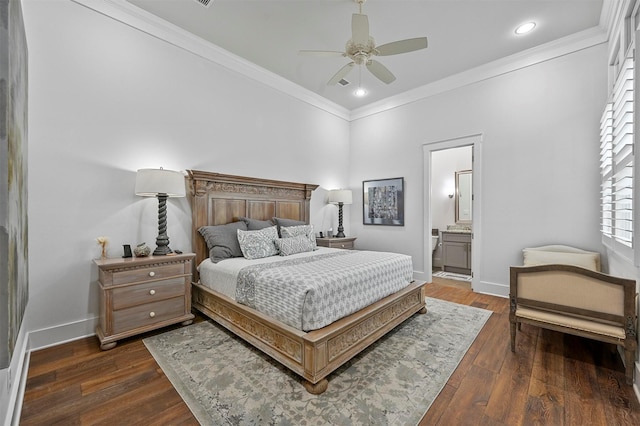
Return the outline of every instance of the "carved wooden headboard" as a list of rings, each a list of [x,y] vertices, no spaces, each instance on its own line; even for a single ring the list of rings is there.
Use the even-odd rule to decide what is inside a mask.
[[[304,221],[309,224],[310,216],[310,200],[312,191],[316,189],[319,185],[296,183],[214,173],[187,169],[189,194],[192,211],[192,233],[193,249],[196,254],[195,266],[210,255],[203,237],[199,234],[198,230],[201,226],[226,224],[235,221],[240,217],[246,217],[259,220],[266,220],[277,217]]]

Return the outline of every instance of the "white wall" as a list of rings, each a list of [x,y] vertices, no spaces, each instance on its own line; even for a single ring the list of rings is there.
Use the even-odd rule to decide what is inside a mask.
[[[30,246],[30,300],[26,318],[30,331],[66,325],[70,336],[82,334],[98,315],[97,270],[91,260],[101,255],[95,237],[110,236],[110,256],[121,256],[123,244],[154,243],[157,235],[157,200],[134,196],[135,169],[160,166],[174,170],[197,169],[233,174],[320,184],[312,198],[311,220],[319,229],[335,218],[335,206],[325,206],[325,189],[347,186],[349,125],[346,121],[98,13],[67,0],[51,2],[28,1],[23,5],[30,58],[29,224]],[[173,249],[190,250],[191,213],[186,199],[169,199],[168,232]],[[55,337],[41,333],[43,340],[31,343],[36,346],[64,338],[65,333]]]
[[[607,48],[602,44],[463,87],[352,122],[350,178],[351,186],[357,188],[363,180],[400,176],[405,178],[405,227],[363,226],[361,213],[351,214],[351,225],[360,247],[396,251],[412,255],[415,271],[424,271],[423,205],[424,179],[422,148],[424,144],[475,134],[483,134],[482,175],[482,222],[473,227],[482,226],[482,245],[474,248],[474,255],[482,256],[481,270],[474,270],[485,287],[498,288],[502,295],[508,294],[509,265],[521,264],[521,248],[552,243],[562,243],[602,252],[599,230],[599,121],[606,98],[607,76]],[[362,194],[354,191],[354,206],[362,202]]]

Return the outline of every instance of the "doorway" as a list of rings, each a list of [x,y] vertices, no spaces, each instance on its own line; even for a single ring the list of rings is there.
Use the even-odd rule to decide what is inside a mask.
[[[425,180],[424,208],[425,216],[424,227],[425,255],[424,264],[428,282],[432,282],[434,270],[439,275],[445,274],[462,275],[458,279],[464,280],[464,275],[470,275],[471,289],[477,289],[481,253],[479,253],[481,230],[480,187],[481,149],[482,135],[473,135],[430,143],[423,145],[424,176]],[[471,191],[463,190],[465,181]]]

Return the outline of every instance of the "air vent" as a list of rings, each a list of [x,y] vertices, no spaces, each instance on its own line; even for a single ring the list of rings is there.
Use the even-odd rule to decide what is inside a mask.
[[[342,86],[346,86],[350,84],[350,82],[344,79],[342,79],[338,81],[338,85],[339,84]]]
[[[210,7],[209,6],[212,0],[194,0],[197,2],[201,4],[206,7]]]

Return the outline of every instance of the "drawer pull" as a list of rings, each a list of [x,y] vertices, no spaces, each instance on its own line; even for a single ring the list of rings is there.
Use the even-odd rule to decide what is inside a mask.
[[[149,313],[149,317],[153,318],[156,315],[155,312],[153,312],[153,311]]]
[[[155,275],[155,273],[156,272],[153,271],[149,272],[149,276],[152,277],[156,276]]]
[[[152,288],[149,292],[150,295],[155,295],[156,291],[153,289]]]
[[[345,248],[345,245],[343,244],[342,243],[341,248]]]

